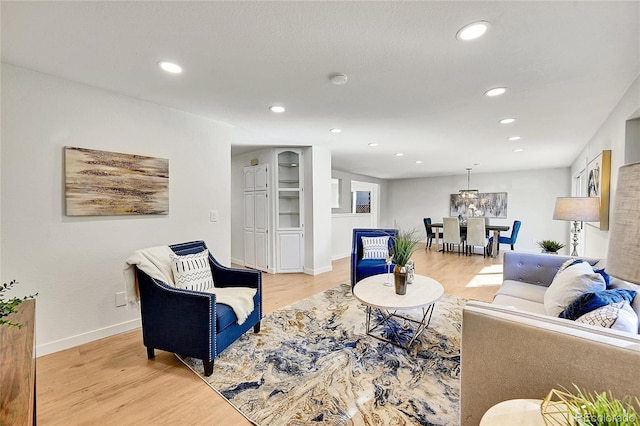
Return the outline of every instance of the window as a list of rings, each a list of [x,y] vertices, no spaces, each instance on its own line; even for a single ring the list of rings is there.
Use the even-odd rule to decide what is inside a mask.
[[[340,208],[340,179],[331,178],[331,208]]]
[[[352,213],[371,213],[371,191],[352,191]]]

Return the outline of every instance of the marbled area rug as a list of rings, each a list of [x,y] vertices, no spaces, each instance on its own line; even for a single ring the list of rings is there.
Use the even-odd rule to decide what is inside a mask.
[[[259,425],[458,425],[461,311],[466,299],[445,295],[436,305],[429,327],[408,351],[365,335],[365,306],[355,299],[348,282],[269,314],[263,319],[260,334],[248,332],[226,349],[215,359],[213,375],[204,378],[201,360],[188,358],[183,361],[250,420]]]

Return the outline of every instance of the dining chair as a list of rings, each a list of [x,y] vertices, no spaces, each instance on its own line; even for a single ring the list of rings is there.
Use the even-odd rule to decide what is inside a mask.
[[[466,226],[466,220],[462,214],[459,214],[458,217],[459,223]],[[466,238],[466,231],[461,230],[461,236],[463,240]]]
[[[447,251],[448,246],[453,245],[458,245],[458,254],[460,254],[461,247],[464,241],[461,236],[460,231],[460,223],[457,217],[443,217],[443,245],[444,243],[443,252]]]
[[[516,242],[521,225],[521,221],[515,220],[513,224],[511,235],[508,237],[499,236],[498,240],[497,249],[498,253],[500,248],[500,244],[509,244],[513,252],[514,246]],[[488,240],[491,247],[493,244],[493,236]]]
[[[436,233],[431,226],[432,222],[431,218],[423,218],[423,220],[425,227],[427,238],[427,242],[425,246],[425,250],[426,249],[431,247],[433,238],[436,238]],[[438,238],[442,239],[443,237],[443,233],[439,231],[439,235]]]
[[[486,236],[486,232],[485,219],[481,217],[473,217],[467,219],[466,253],[473,254],[475,245],[483,247],[483,256],[486,257],[487,253],[488,238]]]

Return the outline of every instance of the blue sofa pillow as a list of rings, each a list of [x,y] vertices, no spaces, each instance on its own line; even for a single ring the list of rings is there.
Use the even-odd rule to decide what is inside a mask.
[[[612,289],[595,292],[584,293],[567,306],[559,315],[560,318],[564,318],[574,320],[587,313],[604,306],[614,303],[625,301],[629,301],[630,305],[636,295],[636,291],[624,289]]]
[[[606,288],[609,288],[610,282],[610,278],[609,274],[606,273],[604,268],[600,269],[598,269],[594,267],[593,270],[596,273],[600,274],[603,278],[605,282],[606,286]]]

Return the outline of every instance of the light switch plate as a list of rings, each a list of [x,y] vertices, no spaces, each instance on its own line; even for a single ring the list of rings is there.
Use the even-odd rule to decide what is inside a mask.
[[[117,292],[115,295],[115,301],[116,307],[126,306],[125,292]]]
[[[211,210],[210,213],[210,221],[213,222],[217,222],[219,219],[219,214],[217,210]]]

